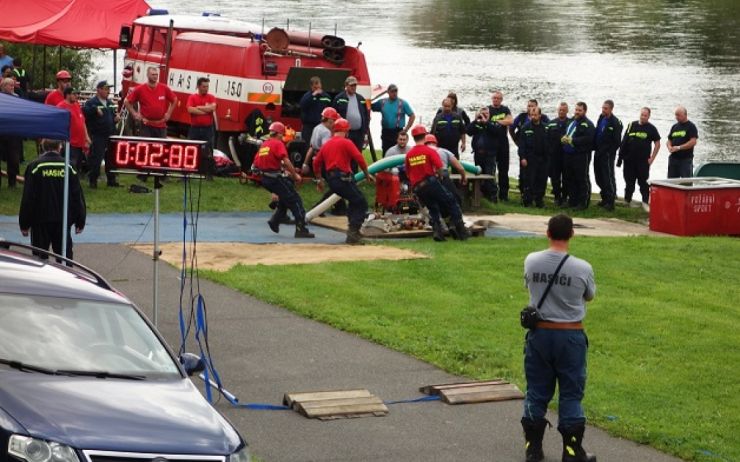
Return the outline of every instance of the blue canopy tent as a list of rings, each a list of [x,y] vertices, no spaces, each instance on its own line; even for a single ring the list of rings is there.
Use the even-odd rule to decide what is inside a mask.
[[[69,140],[70,113],[65,110],[27,100],[2,93],[0,93],[0,135],[8,135],[32,138],[44,138],[64,140]]]
[[[2,93],[0,93],[0,135],[25,137],[30,138],[44,138],[62,140],[69,140],[70,128],[70,113],[65,110],[23,99]],[[65,173],[65,191],[64,200],[62,254],[66,256],[66,250],[68,228],[67,222],[69,175]],[[65,168],[69,169],[69,145],[67,144],[65,151]]]

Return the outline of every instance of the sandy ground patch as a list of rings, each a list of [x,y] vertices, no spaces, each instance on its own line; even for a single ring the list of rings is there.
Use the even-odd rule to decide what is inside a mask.
[[[598,219],[586,218],[574,218],[575,235],[588,236],[618,237],[642,235],[667,236],[667,234],[650,231],[646,225],[624,221],[625,220],[602,218]],[[478,224],[490,227],[496,227],[534,233],[540,235],[545,235],[550,216],[518,214],[505,214],[503,215],[469,215],[465,217]]]
[[[330,244],[253,244],[229,242],[202,242],[197,245],[198,268],[225,271],[237,264],[250,265],[271,265],[304,264],[345,261],[378,260],[396,260],[428,258],[426,255],[408,250],[376,245],[355,246]],[[182,243],[162,243],[160,247],[162,254],[161,259],[180,269],[182,255]],[[134,245],[133,248],[148,255],[152,255],[152,245]]]

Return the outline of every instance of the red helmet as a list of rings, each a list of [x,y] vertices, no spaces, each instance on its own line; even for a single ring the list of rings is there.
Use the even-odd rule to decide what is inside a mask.
[[[426,127],[422,125],[414,125],[416,126],[412,127],[411,132],[412,137],[415,137],[421,135],[426,135],[427,133]]]
[[[335,120],[335,121],[340,118],[339,114],[337,112],[334,108],[330,107],[328,107],[323,110],[321,114],[322,118],[333,120]]]
[[[429,144],[431,143],[436,145],[438,142],[436,136],[432,134],[427,134],[425,137],[424,142],[425,144]]]
[[[349,122],[345,119],[341,118],[338,118],[335,122],[333,128],[334,128],[334,132],[347,132],[350,130],[350,126]]]
[[[56,73],[56,79],[58,80],[67,79],[71,79],[72,77],[70,73],[66,70],[60,70],[60,71]]]
[[[272,123],[269,127],[269,131],[275,133],[282,135],[284,135],[286,131],[286,127],[285,126],[282,122],[277,121]]]

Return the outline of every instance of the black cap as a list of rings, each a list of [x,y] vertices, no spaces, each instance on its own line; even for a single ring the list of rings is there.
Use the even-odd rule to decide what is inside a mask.
[[[110,83],[109,85],[107,81],[108,80],[102,80],[97,83],[96,88],[99,89],[106,87],[111,87]]]
[[[70,94],[72,93],[79,94],[80,92],[80,91],[70,86],[65,88],[64,87],[63,94],[65,97]]]
[[[388,87],[387,90],[388,92],[396,90],[398,90],[398,88],[396,84],[391,83]]]

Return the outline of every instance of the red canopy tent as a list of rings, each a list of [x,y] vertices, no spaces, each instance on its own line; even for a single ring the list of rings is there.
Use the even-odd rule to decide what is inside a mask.
[[[30,43],[44,45],[89,48],[102,48],[117,49],[121,25],[131,25],[134,19],[147,14],[149,7],[145,0],[36,0],[30,1],[0,0],[0,10],[2,14],[0,21],[0,39],[18,43]]]

